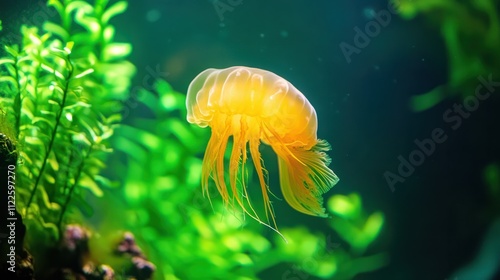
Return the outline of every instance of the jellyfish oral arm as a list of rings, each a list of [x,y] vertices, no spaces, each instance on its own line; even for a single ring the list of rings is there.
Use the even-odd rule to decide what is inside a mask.
[[[305,214],[322,217],[326,217],[325,209],[323,207],[323,200],[322,195],[332,188],[339,180],[333,171],[327,167],[331,161],[324,151],[330,150],[327,142],[319,139],[317,144],[308,150],[301,147],[294,147],[272,146],[278,156],[281,189],[284,197],[288,204],[296,210]]]

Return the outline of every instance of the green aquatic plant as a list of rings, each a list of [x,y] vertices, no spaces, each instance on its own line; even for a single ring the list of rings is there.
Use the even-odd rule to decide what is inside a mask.
[[[427,93],[413,97],[411,101],[411,107],[416,111],[421,111],[430,108],[446,98],[460,95],[464,98],[474,94],[479,81],[478,76],[489,77],[493,76],[493,80],[500,75],[500,31],[500,20],[498,12],[498,1],[492,0],[472,0],[464,1],[442,0],[438,1],[426,0],[390,0],[397,4],[399,14],[406,19],[411,19],[421,14],[439,28],[447,49],[448,57],[448,83],[438,87]]]
[[[500,271],[500,266],[497,261],[500,257],[500,240],[498,237],[500,234],[500,164],[494,162],[487,165],[483,170],[482,174],[483,180],[488,196],[488,203],[483,205],[484,213],[481,214],[481,217],[489,216],[491,220],[490,224],[484,234],[481,241],[477,246],[475,256],[471,257],[468,261],[455,271],[450,277],[450,279],[497,279]]]
[[[491,163],[484,168],[483,173],[483,180],[486,186],[489,200],[490,211],[496,218],[500,218],[500,165],[497,161],[496,163]]]
[[[335,196],[328,201],[328,212],[335,218],[323,220],[329,230],[325,233],[314,232],[301,225],[280,229],[287,240],[251,219],[245,221],[244,216],[226,210],[215,187],[209,189],[211,202],[204,196],[200,185],[202,162],[201,157],[209,137],[209,132],[186,123],[185,95],[176,91],[166,81],[158,80],[154,87],[154,92],[143,90],[138,92],[139,108],[148,112],[149,117],[136,117],[129,119],[130,124],[121,126],[116,130],[112,144],[116,151],[108,164],[113,167],[113,179],[120,180],[124,189],[108,190],[110,199],[105,202],[109,210],[98,219],[94,229],[102,234],[93,240],[92,250],[106,256],[106,246],[115,240],[112,234],[105,234],[120,228],[130,231],[136,236],[138,243],[156,266],[155,279],[256,279],[260,278],[295,279],[301,275],[307,277],[311,275],[324,279],[351,279],[357,274],[377,269],[387,263],[387,255],[383,253],[365,255],[368,247],[376,241],[380,234],[384,219],[380,212],[369,215],[363,210],[360,195]],[[121,262],[110,256],[102,260],[120,270]],[[347,214],[346,207],[350,207],[351,213]]]
[[[93,5],[83,1],[64,1],[50,0],[47,5],[55,9],[60,18],[44,22],[42,32],[36,27],[22,25],[21,30],[21,42],[10,42],[4,46],[5,56],[0,59],[0,107],[5,111],[6,121],[14,130],[13,139],[16,143],[19,156],[16,181],[17,208],[23,215],[31,237],[37,236],[37,243],[43,244],[42,239],[56,241],[67,213],[90,215],[93,210],[85,199],[89,192],[100,198],[103,194],[102,187],[111,185],[101,174],[106,156],[111,150],[108,142],[120,118],[121,101],[127,99],[130,80],[135,70],[134,66],[124,59],[131,51],[130,44],[114,43],[114,27],[108,23],[110,18],[124,11],[127,5],[123,0],[107,8],[107,1],[98,1]]]

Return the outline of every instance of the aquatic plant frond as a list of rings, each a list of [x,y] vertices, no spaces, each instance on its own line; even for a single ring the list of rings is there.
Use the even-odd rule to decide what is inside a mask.
[[[104,161],[110,151],[109,140],[121,118],[117,113],[123,107],[116,102],[126,98],[131,78],[135,71],[134,67],[121,68],[131,50],[130,44],[114,42],[113,37],[109,32],[114,27],[108,23],[110,18],[124,11],[127,5],[116,3],[108,8],[103,0],[92,4],[82,1],[66,1],[50,0],[48,6],[53,7],[59,15],[58,21],[44,21],[43,30],[25,25],[21,27],[21,41],[16,44],[4,46],[6,56],[0,59],[0,108],[4,108],[6,121],[12,125],[17,148],[19,152],[18,185],[18,207],[25,217],[39,217],[32,221],[44,221],[60,227],[73,198],[92,193],[97,196],[102,196],[102,187],[110,181],[94,180],[105,166]],[[122,79],[111,78],[119,70]],[[114,51],[117,45],[123,47],[121,52]],[[86,27],[83,32],[77,25]]]

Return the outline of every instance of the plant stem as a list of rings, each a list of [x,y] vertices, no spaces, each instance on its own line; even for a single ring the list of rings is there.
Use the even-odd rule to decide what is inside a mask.
[[[69,150],[70,155],[67,162],[66,167],[65,173],[62,178],[63,178],[64,182],[66,182],[62,191],[63,194],[67,192],[66,191],[68,188],[68,179],[70,175],[70,172],[72,168],[71,164],[73,161],[74,155],[73,151],[74,147],[74,142],[70,135],[68,142],[69,141],[71,149],[70,152]]]
[[[17,55],[15,58],[15,72],[16,78],[17,94],[14,101],[14,105],[15,121],[15,132],[14,130],[16,140],[19,141],[20,120],[21,112],[21,87],[19,79],[18,59]],[[18,109],[16,113],[15,109]]]
[[[73,68],[69,59],[69,54],[67,60],[69,64],[69,72],[65,82],[65,87],[63,93],[63,97],[59,112],[56,118],[56,123],[53,130],[47,151],[44,158],[39,174],[36,179],[34,188],[31,192],[30,197],[26,206],[25,215],[26,215],[35,195],[37,189],[48,161],[49,156],[51,152],[55,140],[58,127],[60,124],[61,119],[69,89],[69,85],[73,71]]]
[[[84,165],[85,165],[85,161],[89,156],[91,152],[93,147],[93,142],[89,147],[89,148],[85,157],[79,166],[78,171],[75,177],[75,181],[73,185],[72,185],[66,198],[66,200],[62,208],[57,225],[58,229],[62,228],[61,227],[62,220],[70,201],[72,195],[74,190],[78,184],[79,180],[80,180]]]

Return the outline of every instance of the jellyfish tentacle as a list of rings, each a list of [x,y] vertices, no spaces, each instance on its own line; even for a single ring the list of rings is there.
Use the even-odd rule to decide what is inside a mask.
[[[244,120],[237,117],[233,117],[231,128],[233,140],[233,146],[229,163],[229,177],[232,194],[233,201],[236,200],[237,204],[241,207],[244,212],[250,215],[243,201],[243,198],[247,199],[248,205],[256,217],[257,216],[255,211],[252,206],[249,200],[246,188],[246,182],[244,176],[242,176],[241,185],[241,190],[238,190],[237,184],[238,172],[243,172],[246,161],[246,155],[243,154],[247,152],[246,151],[247,140],[246,131]]]
[[[270,215],[274,225],[277,229],[275,218],[274,211],[271,204],[268,193],[268,187],[264,177],[263,171],[263,167],[261,164],[261,155],[259,151],[260,139],[252,139],[249,144],[251,156],[256,170],[261,188],[265,209],[265,213],[267,221],[270,221],[269,217]]]
[[[236,199],[237,204],[243,207],[243,205],[238,193],[237,188],[237,176],[240,164],[241,149],[240,142],[241,140],[239,135],[235,134],[233,136],[233,145],[229,162],[229,181],[232,193],[233,205]]]
[[[220,194],[221,194],[223,200],[225,199],[223,193],[214,177],[212,175],[213,171],[213,167],[218,156],[218,149],[215,148],[220,145],[220,140],[216,133],[212,130],[212,135],[207,145],[206,151],[204,157],[202,165],[202,192],[205,197],[206,194],[212,206],[211,199],[209,189],[209,178],[212,177]]]
[[[325,140],[319,140],[317,144],[308,150],[301,147],[290,147],[286,149],[278,145],[272,146],[279,158],[280,183],[282,191],[286,201],[296,210],[303,213],[316,216],[326,217],[325,210],[322,205],[323,201],[322,195],[332,188],[339,180],[333,171],[327,166],[330,161],[329,157],[323,152],[330,148]]]
[[[213,130],[211,138],[207,147],[202,166],[202,182],[203,194],[207,193],[210,200],[208,188],[208,178],[211,177],[214,181],[218,191],[222,198],[224,205],[226,206],[230,204],[229,195],[224,177],[224,156],[230,132],[229,128],[225,125],[223,130]]]
[[[251,117],[241,116],[240,123],[240,127],[242,142],[241,146],[243,153],[243,159],[241,169],[242,174],[245,172],[245,168],[247,159],[247,144],[254,136],[251,131],[254,130],[253,121]],[[247,191],[246,181],[242,175],[242,184],[243,195],[247,202],[250,209],[252,210],[253,216],[246,211],[250,216],[260,222],[262,222],[259,217],[257,213],[253,207],[251,202],[250,197]]]

